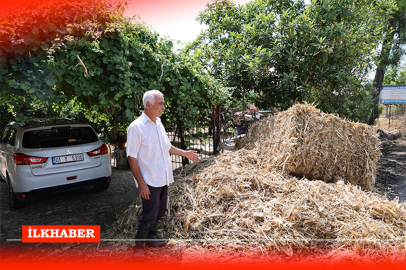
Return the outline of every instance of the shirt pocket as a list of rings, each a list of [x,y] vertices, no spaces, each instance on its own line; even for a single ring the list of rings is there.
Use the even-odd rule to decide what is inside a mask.
[[[157,131],[154,129],[150,129],[149,131],[145,133],[145,137],[143,138],[142,142],[141,142],[143,146],[148,147],[152,146],[152,148],[154,148],[153,146],[158,145],[159,141]]]
[[[172,146],[172,145],[164,128],[162,124],[159,130],[160,134],[159,134],[162,139],[162,145],[165,149],[169,151]]]

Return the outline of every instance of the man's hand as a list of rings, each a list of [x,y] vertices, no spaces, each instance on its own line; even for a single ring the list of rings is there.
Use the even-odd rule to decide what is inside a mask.
[[[137,159],[133,157],[129,156],[128,155],[128,159],[131,170],[137,182],[140,195],[143,199],[149,200],[150,191],[148,185],[145,183],[143,178],[141,174]]]
[[[198,152],[193,150],[186,151],[178,148],[174,146],[173,145],[169,151],[172,154],[185,157],[194,162],[198,162],[200,159],[198,155],[196,153]]]
[[[196,155],[197,151],[191,150],[187,151],[186,150],[185,157],[194,162],[198,162],[200,159],[198,155],[197,154]]]
[[[144,183],[140,185],[138,186],[140,187],[138,187],[140,195],[143,199],[148,200],[150,199],[150,191],[148,185]]]

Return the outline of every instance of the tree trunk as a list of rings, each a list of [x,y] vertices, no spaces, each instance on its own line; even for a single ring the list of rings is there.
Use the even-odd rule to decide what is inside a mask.
[[[378,67],[377,67],[373,84],[375,90],[371,94],[372,102],[376,105],[372,110],[368,120],[368,125],[374,125],[376,120],[379,116],[380,93],[382,88],[386,67],[388,66],[389,62],[388,62],[394,37],[394,33],[389,32],[394,23],[395,23],[393,19],[390,19],[388,26],[388,32],[383,42],[381,52],[380,54]]]
[[[384,67],[381,66],[377,68],[375,75],[373,86],[377,91],[376,90],[373,94],[372,92],[372,100],[377,104],[379,104],[380,91],[381,91],[383,83],[385,72],[386,65],[384,65]]]

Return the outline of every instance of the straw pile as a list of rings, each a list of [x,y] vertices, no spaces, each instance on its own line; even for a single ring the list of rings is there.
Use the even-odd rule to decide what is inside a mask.
[[[319,117],[303,117],[303,125],[294,116],[300,115],[300,111],[290,110],[284,118],[278,115],[275,121],[275,130],[281,129],[282,119],[299,124],[284,127],[290,131],[279,131],[281,139],[275,140],[275,134],[270,134],[270,139],[265,143],[249,150],[243,149],[195,164],[188,165],[176,174],[174,183],[169,190],[170,202],[168,212],[161,220],[158,227],[158,237],[165,239],[176,239],[186,241],[198,241],[204,244],[223,245],[233,248],[242,243],[279,249],[290,255],[294,247],[304,248],[310,245],[327,244],[334,246],[349,246],[360,245],[372,247],[392,246],[406,248],[406,203],[399,204],[397,200],[391,201],[380,195],[363,191],[356,185],[342,181],[331,183],[317,180],[311,181],[305,178],[297,178],[275,167],[269,166],[271,162],[279,164],[269,158],[271,151],[266,147],[273,147],[278,150],[271,141],[278,141],[283,145],[279,149],[285,149],[293,155],[304,148],[297,143],[302,140],[307,145],[312,144],[305,139],[318,133],[322,134],[315,138],[320,144],[311,146],[320,150],[329,141],[335,147],[341,147],[336,143],[331,141],[325,130],[333,131],[341,133],[334,138],[343,137],[351,132],[353,139],[352,144],[339,148],[356,158],[362,158],[357,149],[368,149],[361,146],[362,139],[373,140],[367,136],[369,129],[358,124],[350,124],[346,126],[335,117],[318,113]],[[116,223],[111,237],[134,239],[142,208],[140,199],[132,205]],[[334,128],[321,122],[321,117],[336,124]],[[289,163],[298,162],[296,158],[285,163],[285,167],[293,167]],[[308,121],[316,121],[321,127]],[[304,137],[297,136],[304,134],[309,135]]]
[[[406,245],[406,203],[400,204],[396,201],[389,201],[377,194],[366,193],[356,186],[340,181],[336,183],[326,183],[322,181],[310,181],[306,179],[299,179],[277,171],[269,171],[258,166],[257,154],[243,149],[236,152],[219,156],[215,163],[203,169],[200,173],[177,179],[170,189],[170,204],[168,213],[159,224],[159,237],[166,239],[198,240],[212,244],[235,245],[241,243],[260,244],[281,249],[290,250],[294,247],[305,247],[310,244],[352,245],[357,244],[377,247],[383,244],[399,246]],[[134,238],[141,212],[141,202],[139,201],[127,210],[117,223],[115,238]]]
[[[269,165],[286,171],[293,175],[310,179],[322,180],[326,182],[334,182],[341,180],[357,185],[367,191],[371,191],[375,185],[376,165],[380,152],[380,142],[377,135],[376,127],[344,120],[334,115],[323,113],[310,104],[298,104],[285,111],[280,113],[275,117],[274,124],[270,124],[273,120],[268,119],[253,126],[252,130],[260,130],[261,137],[247,138],[244,148],[251,149],[253,144],[259,146],[259,156],[263,157],[262,161]]]

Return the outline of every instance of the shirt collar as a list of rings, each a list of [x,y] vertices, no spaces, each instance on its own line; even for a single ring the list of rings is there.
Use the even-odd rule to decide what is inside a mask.
[[[148,120],[155,124],[144,112],[143,110],[141,117],[143,123],[146,123]],[[161,121],[159,117],[157,117],[156,120],[156,124],[159,124],[160,122]]]

